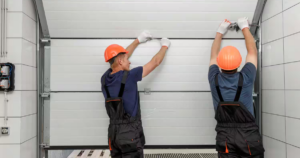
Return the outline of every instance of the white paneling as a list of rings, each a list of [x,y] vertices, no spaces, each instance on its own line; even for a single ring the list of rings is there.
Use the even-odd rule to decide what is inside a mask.
[[[297,158],[295,157],[299,156],[300,148],[295,147],[290,145],[287,145],[287,158]]]
[[[270,19],[267,20],[262,23],[262,40],[263,44],[269,42],[270,42],[283,37],[283,25],[281,25],[283,21],[282,18],[282,14],[283,13],[279,14]]]
[[[37,115],[35,114],[33,115],[26,116],[21,118],[21,130],[22,128],[21,136],[21,143],[22,143],[29,140],[30,139],[31,139],[37,135]]]
[[[287,90],[285,91],[286,97],[286,116],[294,117],[296,118],[300,118],[300,109],[299,105],[300,99],[300,91]]]
[[[283,13],[284,23],[284,36],[290,35],[300,31],[300,5],[296,5],[296,6],[289,9]]]
[[[14,92],[9,92],[7,96],[9,101],[7,105],[7,112],[8,116],[11,116],[16,117],[21,116],[21,92],[19,91],[12,91]],[[5,94],[1,93],[0,98],[1,102],[0,107],[0,116],[3,117],[4,117],[4,105],[3,101],[4,99],[4,95]]]
[[[299,70],[300,64],[300,62],[295,62],[297,63],[293,63],[285,64],[285,89],[300,89],[300,84],[299,82],[300,78],[300,74],[296,72],[300,71]]]
[[[300,61],[300,55],[297,50],[299,50],[300,48],[299,42],[297,41],[300,41],[300,33],[284,38],[284,58],[285,62],[289,62]]]
[[[22,30],[23,34],[22,34],[23,36],[22,37],[27,40],[33,43],[36,43],[36,22],[32,19],[27,16],[28,15],[22,14],[23,21],[22,24]]]
[[[262,62],[263,66],[267,66],[279,64],[282,64],[284,59],[283,58],[283,39],[282,39],[263,45]]]
[[[285,10],[299,3],[300,3],[300,0],[283,0],[283,9]]]
[[[284,90],[263,90],[262,99],[263,104],[262,105],[262,111],[265,112],[274,114],[285,115],[285,106],[284,102],[285,100],[284,96],[285,94]]]
[[[23,13],[21,12],[8,12],[7,17],[7,37],[22,37],[22,23]]]
[[[128,38],[136,37],[142,30],[147,29],[152,32],[155,37],[184,38],[213,38],[220,22],[226,18],[234,22],[241,16],[246,16],[252,19],[256,6],[257,0],[252,0],[240,1],[236,0],[230,1],[219,0],[215,1],[133,1],[59,1],[50,1],[44,0],[45,9],[50,31],[52,37],[89,37]],[[241,32],[238,33],[231,31],[224,36],[230,38],[243,38]]]
[[[187,144],[214,144],[215,132],[214,130],[216,123],[214,119],[214,113],[211,94],[207,92],[201,93],[202,92],[194,93],[189,92],[187,93],[161,92],[163,93],[152,93],[149,95],[140,94],[143,125],[148,145],[162,145],[166,144],[170,145]],[[102,93],[52,93],[51,96],[51,145],[107,145],[107,131],[109,120],[106,113],[103,95]],[[84,133],[81,132],[81,128],[89,129]],[[174,140],[175,136],[179,139]],[[181,141],[185,139],[188,141]]]
[[[263,142],[265,150],[265,158],[276,158],[274,157],[282,158],[286,158],[286,144],[277,140],[275,140],[271,138],[264,136],[263,137]]]
[[[103,54],[107,46],[113,43],[117,43],[125,47],[129,45],[133,40],[52,40],[51,75],[51,91],[101,91],[100,79],[104,72],[109,68],[109,64],[105,63]],[[139,90],[144,90],[144,88],[150,88],[154,91],[208,91],[210,90],[207,77],[212,40],[172,40],[172,45],[168,51],[164,60],[161,65],[153,72],[139,83]],[[144,65],[151,60],[154,55],[160,50],[160,44],[158,40],[154,40],[141,45],[136,50],[130,60],[132,64],[131,68]],[[222,47],[232,45],[239,49],[244,59],[243,64],[245,60],[247,52],[245,45],[244,40],[224,40],[222,43]],[[78,72],[84,73],[84,75],[78,75]]]
[[[16,144],[14,145],[1,145],[0,143],[0,149],[1,157],[6,158],[18,158],[22,157],[20,155],[20,148],[21,146]]]
[[[21,116],[29,115],[37,113],[37,92],[35,91],[22,91],[21,94]]]
[[[7,41],[7,52],[10,52],[7,55],[7,61],[8,61],[14,64],[18,63],[22,63],[22,46],[23,48],[22,43],[23,45],[22,40],[24,39],[18,38],[8,38]]]
[[[12,11],[22,11],[22,1],[24,0],[8,0],[7,3],[8,1],[7,7],[9,12]]]
[[[36,90],[36,68],[28,66],[22,65],[16,65],[15,68],[15,90]]]
[[[36,67],[36,48],[35,44],[32,43],[25,40],[21,38],[8,38],[7,43],[7,52],[8,50],[7,61],[8,61],[15,64],[23,64],[31,66]]]
[[[34,5],[34,1],[32,0],[22,0],[23,2],[23,12],[32,19],[36,21],[36,15],[35,10],[36,10]]]
[[[276,65],[278,66],[263,67],[262,70],[262,88],[265,89],[284,89],[284,66],[282,65]]]
[[[20,157],[25,158],[37,158],[37,139],[36,137],[27,141],[22,144],[21,145],[20,152],[22,156]]]
[[[21,119],[19,118],[9,118],[7,123],[7,126],[11,127],[10,128],[10,135],[8,136],[2,136],[1,134],[0,144],[18,144],[20,143],[21,127]],[[3,117],[0,122],[0,127],[3,127],[4,125]]]
[[[299,135],[300,131],[300,119],[286,118],[286,125],[287,143],[295,146],[300,147],[300,139]]]
[[[36,96],[37,95],[36,91],[12,91],[14,92],[9,92],[7,96],[9,101],[8,104],[8,116],[11,117],[18,117],[22,116],[36,113],[37,109]],[[0,116],[3,117],[4,115],[4,106],[1,102],[0,107]],[[0,96],[0,100],[4,100],[4,97],[3,92]]]
[[[264,21],[281,12],[282,12],[282,1],[284,0],[268,0],[263,11],[262,20]]]
[[[265,135],[271,137],[275,139],[280,140],[285,142],[285,117],[280,116],[276,115],[269,114],[263,113],[263,124],[262,122],[263,130],[263,135]]]

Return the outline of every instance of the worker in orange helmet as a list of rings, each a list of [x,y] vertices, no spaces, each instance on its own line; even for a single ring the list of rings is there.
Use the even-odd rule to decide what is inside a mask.
[[[110,119],[110,122],[108,130],[108,143],[112,158],[143,158],[144,156],[143,151],[145,140],[141,119],[141,115],[139,95],[137,84],[140,81],[149,74],[157,67],[160,65],[171,43],[167,38],[160,39],[161,49],[147,64],[130,70],[130,64],[129,58],[140,43],[146,42],[152,38],[151,34],[147,31],[145,31],[125,49],[121,46],[116,44],[109,45],[105,51],[105,61],[110,63],[111,68],[107,70],[101,78],[102,86],[102,91],[105,98],[105,104],[107,113]]]
[[[219,27],[214,41],[212,46],[209,72],[208,77],[210,85],[215,112],[215,118],[217,122],[216,130],[217,134],[216,139],[216,149],[218,152],[220,158],[264,158],[264,149],[262,143],[262,138],[259,132],[258,126],[255,122],[252,93],[257,69],[257,50],[254,38],[253,37],[249,30],[248,18],[239,18],[237,24],[242,31],[245,38],[248,53],[246,59],[246,63],[239,73],[238,70],[242,62],[242,58],[238,49],[232,46],[227,46],[220,50],[221,43],[223,35],[227,32],[230,23],[228,20],[224,20]]]

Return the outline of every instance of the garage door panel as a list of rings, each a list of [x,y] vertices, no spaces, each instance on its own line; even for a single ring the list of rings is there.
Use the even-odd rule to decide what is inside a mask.
[[[245,12],[252,12],[256,5],[253,1],[236,1],[233,3],[228,3],[224,1],[214,2],[175,2],[171,3],[165,2],[134,2],[136,3],[128,2],[121,2],[123,1],[115,2],[93,2],[95,3],[79,2],[74,3],[66,2],[58,2],[44,1],[45,10],[58,11],[97,11],[102,10],[100,11],[121,12],[179,12],[231,12],[232,10],[236,11]]]
[[[214,112],[212,104],[211,95],[209,92],[154,92],[150,95],[140,94],[142,117],[143,124],[147,142],[147,145],[189,145],[198,144],[196,145],[208,144],[214,141],[215,135],[214,129],[216,124],[214,117]],[[85,145],[107,145],[107,129],[109,122],[106,112],[102,92],[91,93],[93,92],[76,93],[72,92],[67,93],[63,93],[51,93],[50,126],[50,142],[51,146],[57,146],[68,145],[72,146]],[[169,139],[174,139],[174,137],[180,139],[193,139],[178,143]]]
[[[130,44],[133,40],[53,40],[52,44],[51,75],[51,91],[101,91],[100,79],[103,73],[109,68],[108,64],[104,62],[103,52],[108,45],[112,43],[117,43],[126,46]],[[172,47],[168,50],[167,55],[162,64],[141,82],[139,84],[139,90],[142,91],[146,88],[149,88],[153,91],[209,91],[208,81],[207,78],[210,56],[210,51],[213,40],[172,40]],[[154,40],[141,45],[140,45],[130,59],[132,63],[131,68],[144,65],[150,61],[160,48],[159,40]],[[244,60],[247,53],[244,40],[223,40],[222,46],[232,45],[237,47],[241,52]]]

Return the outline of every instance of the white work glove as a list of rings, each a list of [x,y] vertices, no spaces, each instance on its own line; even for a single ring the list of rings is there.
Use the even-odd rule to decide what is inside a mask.
[[[228,30],[230,23],[231,25],[230,20],[229,22],[226,18],[220,25],[217,31],[218,32],[222,34],[225,34]]]
[[[152,36],[150,32],[149,31],[145,31],[143,32],[139,35],[137,39],[138,39],[139,43],[142,43],[147,42],[147,41],[152,39]]]
[[[245,17],[238,19],[238,22],[237,22],[240,29],[243,30],[245,28],[249,28],[249,24],[248,19],[247,17]]]
[[[170,40],[167,38],[162,38],[160,43],[161,43],[162,48],[163,47],[165,47],[169,48],[171,44]]]

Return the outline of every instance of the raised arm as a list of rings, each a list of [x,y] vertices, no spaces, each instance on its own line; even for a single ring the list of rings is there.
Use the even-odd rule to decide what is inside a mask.
[[[238,20],[238,24],[243,33],[244,37],[245,37],[245,41],[248,53],[246,59],[246,63],[250,62],[251,63],[257,68],[257,49],[255,41],[249,29],[249,27],[248,18],[244,17],[245,18],[241,18]]]
[[[217,32],[216,36],[211,49],[211,53],[210,66],[216,64],[217,64],[217,59],[219,51],[220,51],[221,43],[223,36],[227,31],[230,24],[230,23],[226,18],[220,25]]]
[[[130,57],[133,53],[134,51],[140,43],[142,43],[146,42],[152,38],[152,35],[149,33],[151,32],[145,31],[141,33],[138,38],[133,41],[134,42],[130,44],[126,49],[128,52],[128,58],[130,58]]]
[[[169,39],[166,38],[162,38],[164,39],[161,39],[161,46],[162,46],[160,50],[152,59],[152,60],[145,65],[143,67],[143,75],[141,76],[145,77],[151,73],[154,69],[160,65],[164,58],[167,51],[170,46],[170,44],[171,44]]]

